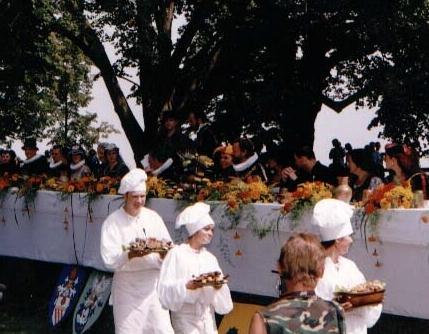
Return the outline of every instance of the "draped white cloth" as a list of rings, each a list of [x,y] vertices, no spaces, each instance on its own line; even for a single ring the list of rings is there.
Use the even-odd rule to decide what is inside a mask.
[[[367,281],[364,276],[360,271],[354,262],[344,257],[339,257],[338,263],[334,263],[330,257],[325,258],[325,268],[323,277],[318,283],[315,291],[318,296],[326,300],[333,300],[335,289],[339,287],[348,289]],[[345,312],[346,328],[346,332],[349,334],[363,334],[367,333],[367,328],[374,326],[381,314],[382,308],[382,303],[374,306],[367,306],[355,308],[350,311]]]
[[[137,238],[153,238],[171,240],[169,233],[160,216],[155,212],[146,208],[142,208],[140,213],[135,217],[128,215],[122,207],[110,215],[103,224],[101,232],[101,240],[100,244],[101,256],[106,267],[114,271],[112,290],[112,301],[116,334],[145,333],[173,334],[168,310],[162,309],[156,290],[162,261],[159,254],[150,254],[143,257],[128,259],[127,251],[123,251],[122,246],[126,246]]]
[[[194,290],[190,290],[186,288],[186,283],[192,279],[193,275],[197,276],[204,273],[221,270],[216,257],[204,248],[198,251],[191,248],[188,244],[185,243],[172,249],[167,255],[162,266],[158,290],[158,294],[162,305],[171,310],[171,315],[173,327],[176,334],[213,334],[217,333],[216,325],[214,319],[214,312],[221,314],[227,314],[232,310],[233,306],[229,288],[225,283],[219,290],[212,287],[205,287]]]
[[[46,191],[38,191],[34,204],[30,206],[30,211],[26,210],[25,198],[12,193],[1,198],[0,215],[0,255],[66,264],[78,264],[104,271],[113,271],[105,266],[100,254],[100,236],[102,224],[108,214],[121,206],[122,198],[118,196],[103,195],[90,203],[91,215],[85,193],[74,193],[62,199],[60,192]],[[393,209],[380,212],[378,229],[378,236],[382,242],[370,242],[367,249],[358,223],[354,227],[356,232],[353,237],[354,241],[347,257],[352,259],[368,280],[378,279],[387,283],[383,312],[403,316],[429,319],[429,289],[426,288],[429,280],[429,267],[428,263],[429,249],[429,208],[423,209]],[[235,230],[223,230],[222,226],[230,226],[229,216],[224,214],[227,206],[223,203],[211,203],[213,211],[211,214],[219,227],[207,249],[216,256],[223,271],[231,275],[229,286],[232,291],[265,296],[277,296],[276,284],[278,276],[270,271],[275,269],[279,250],[293,232],[317,232],[311,221],[311,214],[304,215],[298,224],[279,215],[280,204],[249,204],[243,208],[237,229],[240,239],[235,239]],[[147,206],[161,215],[172,237],[179,242],[183,241],[185,231],[175,230],[175,222],[179,209],[183,204],[171,199],[148,199]],[[265,228],[273,222],[278,222],[271,227],[279,230],[274,233],[269,232],[262,240],[253,233],[254,225]],[[243,256],[233,255],[239,249]],[[376,248],[378,256],[372,255]],[[381,265],[376,265],[377,259]]]

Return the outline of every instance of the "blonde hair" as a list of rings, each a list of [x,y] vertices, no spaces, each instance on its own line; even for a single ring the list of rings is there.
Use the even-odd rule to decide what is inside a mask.
[[[319,278],[323,275],[325,254],[319,239],[316,235],[307,233],[300,233],[290,237],[287,242],[283,245],[278,262],[279,267],[281,271],[282,278],[296,282],[300,282],[311,288],[315,287]]]

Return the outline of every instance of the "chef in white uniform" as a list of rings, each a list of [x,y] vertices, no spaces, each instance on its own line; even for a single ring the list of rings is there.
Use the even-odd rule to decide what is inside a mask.
[[[118,192],[124,195],[125,204],[106,218],[103,224],[101,234],[101,256],[106,267],[114,271],[111,300],[113,304],[113,310],[116,334],[174,334],[172,327],[168,310],[162,308],[156,291],[162,260],[158,252],[149,254],[137,251],[124,251],[122,246],[126,246],[137,238],[151,238],[171,240],[170,236],[161,217],[156,212],[144,207],[146,196],[146,173],[140,169],[133,169],[122,178]]]
[[[320,233],[320,237],[326,253],[325,266],[323,277],[319,281],[315,291],[318,296],[326,300],[333,300],[336,287],[348,289],[367,281],[364,276],[353,261],[344,257],[348,252],[349,248],[353,241],[350,235],[354,232],[350,221],[353,214],[353,207],[342,201],[334,199],[325,199],[318,202],[314,208],[313,213],[313,223],[318,226]],[[374,306],[366,306],[348,309],[345,311],[346,328],[347,334],[363,334],[367,333],[367,329],[373,326],[380,317],[382,309],[382,304],[378,304]]]
[[[185,226],[189,235],[188,241],[174,248],[167,254],[162,267],[158,288],[158,292],[162,305],[171,310],[171,315],[173,327],[176,334],[218,334],[214,317],[214,312],[221,314],[228,314],[233,308],[229,287],[225,284],[218,288],[210,286],[200,287],[193,282],[193,278],[205,273],[216,271],[221,272],[217,259],[204,247],[212,240],[215,223],[209,215],[210,206],[200,201],[184,209],[176,219],[176,229]]]

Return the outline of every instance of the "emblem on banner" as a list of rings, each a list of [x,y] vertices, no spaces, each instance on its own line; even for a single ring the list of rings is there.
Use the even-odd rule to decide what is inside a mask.
[[[51,327],[55,327],[66,318],[73,308],[82,289],[87,275],[85,270],[76,266],[67,265],[63,269],[60,275],[50,301],[49,306],[49,324]]]
[[[86,331],[93,325],[100,315],[105,305],[109,298],[112,282],[112,274],[94,270],[90,275],[85,287],[80,297],[75,310],[73,320],[73,333],[76,334],[84,333]]]

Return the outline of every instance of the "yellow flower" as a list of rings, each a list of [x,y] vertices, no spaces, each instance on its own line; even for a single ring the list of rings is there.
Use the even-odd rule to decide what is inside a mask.
[[[380,202],[380,204],[381,208],[387,210],[385,209],[390,209],[391,207],[391,202],[385,198],[383,198]]]

